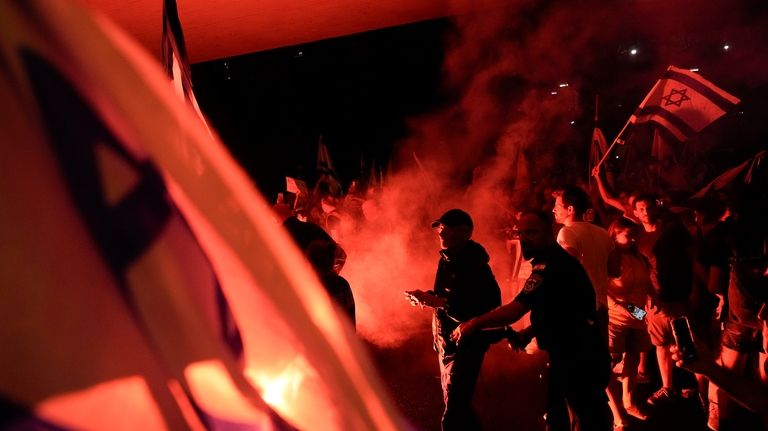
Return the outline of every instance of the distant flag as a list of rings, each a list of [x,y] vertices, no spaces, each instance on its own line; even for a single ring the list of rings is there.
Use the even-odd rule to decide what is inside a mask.
[[[317,168],[318,173],[322,175],[325,174],[332,175],[336,175],[336,173],[331,160],[328,150],[323,141],[322,136],[320,136],[318,145]]]
[[[725,190],[730,192],[741,187],[752,185],[763,188],[763,195],[765,190],[766,166],[768,163],[768,150],[762,150],[736,167],[726,170],[692,196],[691,199],[699,199],[704,198],[707,194]]]
[[[683,142],[723,115],[735,106],[740,100],[705,79],[697,73],[675,67],[670,65],[662,78],[657,82],[629,120],[630,124],[639,124],[647,122],[652,122],[667,132],[677,140]]]
[[[317,168],[317,173],[318,177],[315,188],[315,193],[324,184],[331,196],[340,197],[343,193],[342,187],[337,174],[334,168],[327,148],[323,142],[322,136],[320,136],[318,145]]]
[[[191,70],[187,55],[185,41],[180,19],[179,19],[176,0],[163,0],[163,15],[162,48],[163,63],[167,72],[173,83],[177,93],[182,98],[187,101],[198,114],[201,119],[205,120],[194,95],[191,74]]]
[[[615,144],[623,144],[631,138],[633,127],[638,124],[653,123],[661,133],[678,142],[684,142],[692,135],[699,132],[738,104],[740,99],[719,88],[698,74],[692,71],[669,66],[661,79],[657,81],[625,125],[597,165],[602,164]]]
[[[380,174],[381,172],[380,167],[378,170],[375,161],[371,163],[370,169],[369,176],[367,184],[367,189],[370,191],[375,190],[381,188]]]
[[[589,167],[591,172],[592,167],[596,166],[598,162],[607,151],[607,143],[603,133],[598,127],[595,127],[593,131],[590,150],[590,160]]]
[[[684,171],[678,162],[674,150],[658,130],[654,130],[654,134],[651,151],[651,156],[656,159],[657,167],[658,180],[663,181],[663,185],[659,185],[666,190],[683,191],[688,191],[690,187]]]
[[[293,208],[295,209],[299,207],[299,202],[306,202],[310,198],[307,185],[304,181],[300,180],[290,177],[286,176],[286,191],[294,194],[295,198],[293,202]]]
[[[296,194],[298,196],[304,196],[304,197],[308,196],[308,190],[307,185],[304,181],[291,177],[286,176],[286,191]]]
[[[404,429],[359,341],[287,235],[271,222],[269,206],[222,145],[173,93],[159,64],[108,20],[93,17],[69,0],[28,0],[24,2],[0,2],[0,99],[0,214],[0,320],[0,429],[251,429],[262,430],[313,429]],[[238,358],[224,336],[214,288],[221,285],[243,346]]]
[[[393,162],[391,157],[387,164],[386,173],[381,166],[379,170],[380,184],[383,189],[387,183],[392,180],[393,170]]]

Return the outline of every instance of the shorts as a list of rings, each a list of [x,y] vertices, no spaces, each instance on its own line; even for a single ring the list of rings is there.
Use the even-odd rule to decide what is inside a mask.
[[[619,356],[623,353],[638,353],[646,351],[651,347],[651,341],[647,329],[641,329],[622,327],[614,327],[609,325],[609,350],[613,358]]]
[[[672,330],[671,321],[678,317],[685,316],[687,311],[687,303],[664,303],[653,309],[649,306],[647,317],[648,332],[651,342],[655,346],[672,346],[675,342]]]
[[[721,340],[722,346],[738,352],[746,353],[761,352],[768,353],[766,344],[768,344],[768,336],[765,323],[761,328],[746,325],[730,321],[726,323],[721,336]]]
[[[628,311],[620,306],[615,306],[609,310],[608,337],[609,351],[614,358],[619,357],[625,352],[636,353],[648,350],[651,346],[646,323],[636,319],[630,315]]]

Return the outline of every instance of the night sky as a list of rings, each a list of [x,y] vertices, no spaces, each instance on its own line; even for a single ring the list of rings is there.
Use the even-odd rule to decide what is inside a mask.
[[[372,162],[386,170],[394,144],[407,135],[407,118],[432,109],[445,100],[439,89],[444,37],[451,27],[448,20],[434,20],[303,45],[193,65],[192,70],[196,94],[201,107],[231,150],[270,199],[285,186],[285,175],[308,179],[311,188],[315,173],[318,139],[321,134],[344,185],[359,175],[362,157],[366,178]]]
[[[511,6],[492,16],[435,20],[193,65],[192,71],[196,94],[202,109],[226,143],[270,201],[283,189],[286,174],[314,182],[318,138],[321,134],[345,187],[355,177],[367,177],[371,162],[384,167],[394,158],[396,170],[413,161],[409,156],[415,151],[438,176],[459,179],[449,186],[467,186],[472,180],[474,166],[482,166],[492,173],[491,182],[507,187],[528,188],[513,172],[515,148],[522,148],[531,170],[525,181],[573,182],[586,179],[588,150],[594,124],[595,96],[599,95],[600,125],[610,143],[667,65],[702,68],[702,75],[743,99],[739,107],[690,140],[678,156],[696,174],[695,187],[767,146],[768,84],[768,6],[758,1],[737,2],[713,1],[706,9],[691,1],[610,3],[589,0],[581,3],[544,2],[536,5]],[[624,188],[635,188],[636,171],[645,169],[649,155],[648,142],[621,149],[622,160],[609,162],[608,169],[626,173]],[[636,139],[648,141],[648,130],[640,131]],[[557,89],[562,82],[569,82],[569,88]]]

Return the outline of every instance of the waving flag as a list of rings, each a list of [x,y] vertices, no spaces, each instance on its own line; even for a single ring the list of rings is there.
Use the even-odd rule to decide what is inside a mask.
[[[322,136],[320,136],[318,145],[317,170],[318,179],[315,186],[315,195],[321,187],[326,188],[326,192],[335,197],[340,197],[343,193],[342,186],[338,178],[338,176],[334,168],[327,148],[323,142]]]
[[[68,0],[29,0],[22,2],[0,2],[0,170],[0,346],[0,429],[237,429],[258,430],[317,429],[404,429],[353,332],[284,231],[274,228],[268,206],[220,142],[176,96],[160,66],[123,33],[102,18],[93,17]]]
[[[607,143],[604,135],[598,127],[594,127],[590,150],[589,163],[588,167],[591,173],[592,167],[596,166],[599,162],[607,150]]]
[[[652,122],[663,129],[680,142],[687,140],[691,135],[700,131],[734,107],[740,100],[706,80],[699,74],[670,65],[663,77],[654,86],[629,120],[633,124]]]
[[[177,5],[175,0],[163,0],[163,18],[162,47],[163,63],[167,72],[174,84],[177,94],[184,100],[186,100],[193,109],[205,123],[205,119],[200,109],[193,91],[190,65],[187,57],[185,41],[181,24],[178,14]]]

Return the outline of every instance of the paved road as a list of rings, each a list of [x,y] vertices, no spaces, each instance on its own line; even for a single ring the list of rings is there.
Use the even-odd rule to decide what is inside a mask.
[[[491,348],[485,362],[476,394],[476,407],[486,430],[543,430],[544,396],[542,377],[546,375],[546,355],[542,353],[530,354],[514,352],[501,343]],[[396,349],[379,349],[371,347],[373,355],[382,376],[399,408],[417,431],[439,431],[442,408],[442,399],[436,355],[431,349],[431,335],[425,330]],[[695,399],[681,401],[673,406],[657,410],[648,421],[636,423],[632,431],[706,431],[705,418]],[[657,371],[650,383],[638,387],[639,398],[644,399],[659,387]],[[680,375],[680,380],[692,384],[692,380]]]

